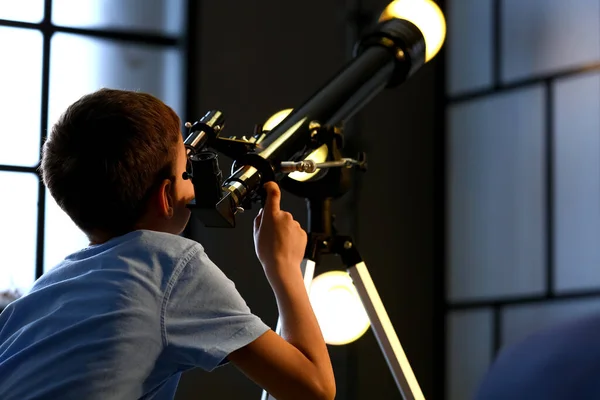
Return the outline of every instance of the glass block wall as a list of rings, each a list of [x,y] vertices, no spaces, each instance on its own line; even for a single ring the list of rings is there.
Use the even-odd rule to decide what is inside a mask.
[[[83,95],[103,87],[144,91],[156,95],[182,115],[184,99],[182,80],[184,69],[184,0],[129,0],[125,2],[118,0],[31,0],[31,1],[0,1],[0,136],[0,251],[0,293],[17,293],[28,289],[35,279],[67,255],[88,245],[86,238],[57,205],[41,183],[37,169],[40,158],[40,149],[50,128],[67,106]],[[5,301],[8,297],[0,297],[0,310]]]
[[[446,46],[447,208],[447,275],[446,392],[448,400],[462,400],[470,398],[497,351],[537,329],[600,310],[600,0],[445,0],[448,31]]]

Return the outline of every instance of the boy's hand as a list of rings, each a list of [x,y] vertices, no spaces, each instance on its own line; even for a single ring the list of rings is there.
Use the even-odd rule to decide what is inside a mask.
[[[281,326],[280,335],[271,330],[247,345],[229,354],[228,358],[250,378],[278,399],[324,399],[331,400],[335,398],[335,380],[328,351],[317,320],[312,309],[301,271],[300,264],[304,255],[307,242],[307,234],[293,218],[291,214],[280,209],[281,193],[277,184],[271,181],[265,185],[266,197],[264,207],[256,217],[254,227],[255,250],[275,295],[280,316]]]
[[[266,193],[265,207],[259,212],[254,222],[254,231],[255,251],[266,272],[268,279],[273,278],[272,274],[284,274],[291,268],[299,268],[304,255],[307,242],[307,234],[289,212],[281,211],[280,206],[281,193],[278,185],[274,182],[269,182],[264,185]]]

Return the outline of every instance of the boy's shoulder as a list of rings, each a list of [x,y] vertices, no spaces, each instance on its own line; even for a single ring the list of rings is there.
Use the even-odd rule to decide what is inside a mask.
[[[105,243],[88,247],[66,257],[66,262],[80,260],[86,258],[103,257],[112,254],[118,254],[122,256],[142,255],[150,257],[171,258],[181,259],[186,257],[186,255],[204,251],[203,246],[199,243],[190,239],[181,236],[168,233],[148,230],[137,230],[112,239]]]
[[[150,251],[160,253],[171,254],[177,257],[181,257],[184,252],[195,252],[204,250],[203,246],[199,243],[193,240],[178,235],[162,232],[146,230],[138,230],[123,236],[128,236],[124,242],[132,246],[138,246]]]
[[[96,293],[105,292],[103,296],[107,299],[122,292],[135,293],[139,297],[149,289],[155,293],[167,292],[181,274],[191,268],[195,271],[210,268],[203,246],[197,242],[177,235],[147,230],[136,230],[103,243],[90,246],[67,256],[57,265],[45,273],[36,281],[28,292],[39,295],[56,290],[70,282],[85,285],[93,280]]]
[[[203,246],[197,242],[178,235],[148,230],[136,230],[110,240],[104,243],[92,245],[65,257],[63,261],[42,276],[33,287],[38,288],[76,277],[81,278],[93,270],[97,276],[108,274],[112,271],[120,271],[128,276],[144,276],[151,279],[161,286],[168,283],[170,279],[192,263],[196,267],[201,267],[205,262],[206,257]]]
[[[146,230],[140,230],[132,233],[131,237],[128,241],[124,242],[125,247],[130,247],[130,251],[123,249],[124,253],[132,254],[136,258],[147,258],[150,265],[170,265],[175,269],[182,267],[189,263],[192,258],[201,259],[204,252],[203,246],[199,243],[193,240],[177,235],[161,232]]]

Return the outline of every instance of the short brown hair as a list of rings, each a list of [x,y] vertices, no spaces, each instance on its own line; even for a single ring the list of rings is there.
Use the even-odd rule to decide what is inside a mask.
[[[160,100],[147,93],[110,89],[105,88],[84,96],[69,107],[54,125],[50,136],[44,145],[41,166],[42,178],[56,202],[88,236],[97,232],[117,236],[131,231],[144,212],[150,192],[158,181],[172,176],[178,138],[181,133],[180,119],[174,111]]]

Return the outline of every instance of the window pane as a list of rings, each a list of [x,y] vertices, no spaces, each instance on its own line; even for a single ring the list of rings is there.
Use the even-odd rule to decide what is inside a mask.
[[[545,181],[545,125],[544,102],[546,91],[540,84],[454,105],[448,109],[448,158],[451,162],[448,169],[448,249],[448,297],[452,302],[489,298],[537,295],[544,292],[546,279],[546,256]]]
[[[447,66],[447,92],[451,95],[456,95],[462,92],[487,88],[491,86],[493,82],[492,70],[493,58],[493,27],[492,16],[493,4],[492,0],[448,0],[447,5],[447,25],[448,29],[446,53],[448,61]]]
[[[19,21],[37,23],[43,19],[44,13],[44,0],[2,0],[0,3],[0,19],[14,20]]]
[[[177,112],[181,112],[183,95],[181,80],[182,72],[181,62],[182,58],[181,52],[177,49],[126,43],[67,34],[58,33],[53,36],[51,48],[49,123],[52,126],[69,105],[84,95],[104,87],[119,89],[137,90],[153,94],[169,105]]]
[[[0,171],[0,186],[3,190],[0,202],[0,292],[7,290],[27,291],[35,280],[36,256],[37,224],[38,207],[37,209],[39,180],[35,174]]]
[[[39,159],[40,129],[40,114],[41,94],[42,36],[40,32],[36,30],[0,27],[0,53],[2,57],[0,64],[0,109],[2,113],[0,120],[0,164],[10,165],[31,166],[36,165]]]
[[[44,242],[44,271],[48,271],[54,267],[68,255],[84,248],[88,246],[89,241],[85,235],[73,222],[67,214],[63,212],[46,189],[45,225]]]
[[[490,309],[481,309],[450,312],[447,317],[446,343],[447,347],[446,369],[448,373],[448,378],[446,390],[448,400],[461,400],[473,398],[480,382],[489,366],[493,352],[493,316]]]
[[[585,1],[543,0],[504,0],[501,5],[500,26],[501,35],[500,40],[501,45],[500,64],[503,83],[530,78],[536,76],[555,73],[564,69],[578,68],[586,64],[600,62],[600,1],[596,0]]]
[[[554,183],[553,187],[554,203],[554,255],[555,269],[553,286],[556,292],[568,292],[582,290],[593,290],[600,287],[600,271],[597,267],[600,263],[600,248],[597,240],[600,235],[600,141],[600,73],[589,74],[585,73],[559,80],[555,82],[554,109]]]
[[[84,1],[78,0],[53,0],[52,19],[54,24],[63,26],[102,29],[119,29],[131,31],[145,31],[155,33],[176,35],[183,32],[183,14],[184,0],[88,0]]]

